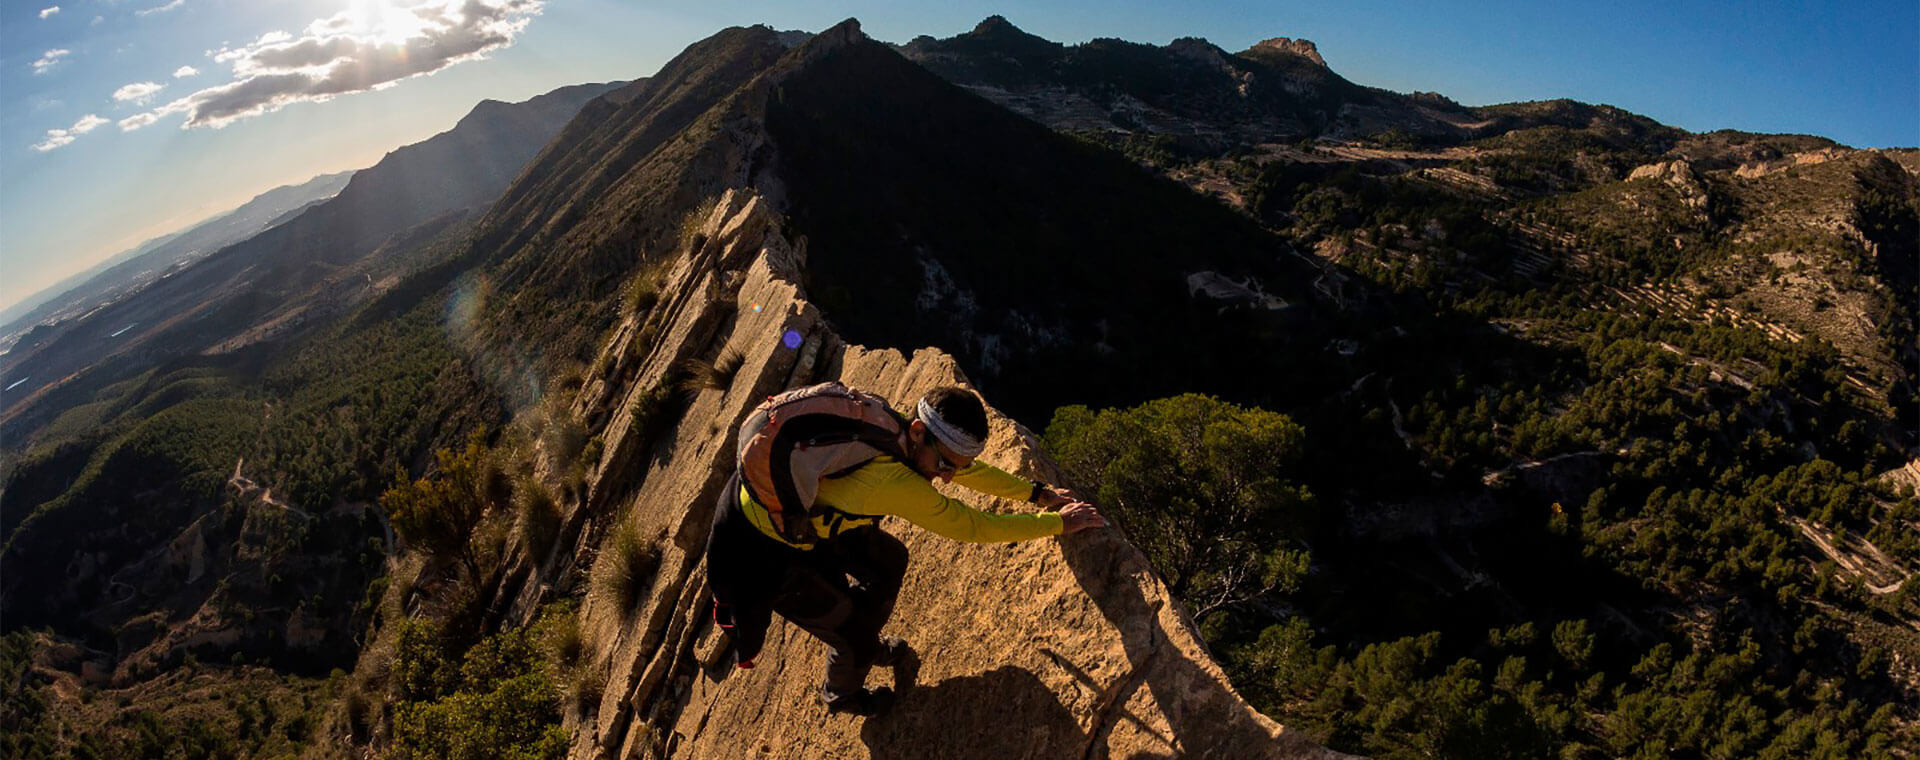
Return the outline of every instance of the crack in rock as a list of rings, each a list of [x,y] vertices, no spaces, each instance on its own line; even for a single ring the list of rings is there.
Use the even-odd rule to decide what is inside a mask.
[[[1129,697],[1145,683],[1164,651],[1167,640],[1157,621],[1160,605],[1156,603],[1150,617],[1157,623],[1151,629],[1151,641],[1143,657],[1133,663],[1125,675],[1102,693],[1097,700],[1096,719],[1089,734],[1089,742],[1082,756],[1083,760],[1093,760],[1101,749],[1105,747],[1107,737],[1120,718]]]

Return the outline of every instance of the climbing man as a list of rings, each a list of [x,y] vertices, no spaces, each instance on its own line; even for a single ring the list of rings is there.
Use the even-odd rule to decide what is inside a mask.
[[[915,656],[906,642],[878,635],[890,617],[908,564],[907,548],[878,524],[891,514],[948,538],[977,543],[1021,541],[1105,526],[1100,512],[1068,490],[1020,478],[977,460],[989,432],[984,405],[972,391],[951,385],[930,391],[905,416],[891,410],[883,399],[831,382],[772,396],[752,413],[740,429],[737,470],[720,494],[707,549],[708,579],[715,598],[715,620],[729,633],[738,667],[751,668],[774,612],[829,646],[822,696],[830,712],[872,716],[888,710],[894,698],[891,688],[863,686],[870,668],[910,664]],[[1049,512],[1017,514],[987,514],[941,494],[931,484],[935,478],[990,495],[1033,502]]]

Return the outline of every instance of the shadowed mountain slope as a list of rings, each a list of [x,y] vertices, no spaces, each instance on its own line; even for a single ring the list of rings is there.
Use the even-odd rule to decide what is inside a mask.
[[[763,27],[729,29],[689,47],[650,78],[588,105],[551,143],[481,221],[474,250],[496,279],[505,300],[487,315],[506,330],[555,355],[559,350],[579,357],[610,323],[618,291],[632,281],[635,268],[661,248],[675,246],[683,220],[703,199],[747,181],[745,165],[761,142],[731,109],[740,100],[739,88],[787,52],[779,34]]]
[[[0,335],[28,329],[38,323],[51,323],[81,315],[90,309],[139,288],[170,270],[290,219],[313,204],[333,197],[351,179],[352,171],[319,176],[301,184],[278,187],[261,194],[236,209],[188,229],[141,245],[64,284],[64,290],[45,299],[44,303],[21,314],[0,327]],[[0,337],[0,348],[10,348],[12,343]],[[52,334],[51,327],[41,334]]]
[[[257,342],[261,333],[254,328],[279,315],[265,332],[273,334],[306,320],[299,316],[310,307],[330,313],[371,296],[381,285],[364,272],[347,272],[349,267],[375,253],[382,242],[440,216],[439,227],[495,199],[525,164],[588,100],[621,84],[570,85],[516,105],[485,101],[449,131],[391,153],[374,166],[356,173],[336,197],[256,236],[227,247],[131,296],[57,329],[36,348],[0,356],[0,376],[23,382],[0,399],[0,419],[9,437],[23,437],[57,411],[111,383],[168,359],[221,347],[222,341]]]
[[[713,498],[731,466],[732,431],[757,400],[782,388],[835,377],[889,394],[898,405],[935,383],[964,381],[967,372],[925,342],[966,344],[951,322],[886,334],[916,354],[848,345],[829,323],[900,322],[922,287],[912,247],[826,233],[855,191],[822,183],[862,183],[861,204],[877,215],[901,214],[905,231],[935,247],[986,307],[1013,301],[988,278],[995,261],[963,262],[975,250],[1016,239],[1012,233],[981,238],[978,226],[935,237],[932,228],[971,213],[990,219],[1036,204],[1017,224],[1052,213],[1067,215],[1050,234],[1097,222],[1095,206],[1060,197],[1073,176],[1101,182],[1120,204],[1105,220],[1121,230],[1095,239],[1112,267],[1146,267],[1147,285],[1106,273],[1098,258],[1003,277],[1007,287],[1038,288],[1047,276],[1083,275],[1076,298],[1145,301],[1143,307],[1187,310],[1197,322],[1220,318],[1226,303],[1191,293],[1182,267],[1274,277],[1290,295],[1308,289],[1299,267],[1275,264],[1258,230],[1098,149],[1072,142],[949,85],[867,38],[851,20],[789,50],[778,34],[763,28],[728,30],[690,48],[646,83],[585,109],[482,221],[468,256],[482,264],[482,337],[509,354],[536,345],[545,362],[580,378],[557,389],[592,440],[582,499],[569,505],[553,551],[538,553],[521,544],[487,585],[511,628],[577,584],[620,570],[608,564],[621,534],[644,535],[661,553],[637,607],[590,595],[580,614],[589,660],[575,679],[604,686],[604,695],[567,718],[575,757],[730,757],[770,751],[799,756],[970,757],[981,748],[956,737],[1000,730],[1006,711],[1034,711],[1034,724],[994,746],[1019,755],[1282,757],[1332,756],[1249,708],[1232,690],[1183,615],[1137,552],[1116,536],[982,548],[913,535],[918,567],[968,570],[913,575],[898,622],[927,656],[928,689],[910,694],[897,721],[822,724],[811,675],[823,653],[799,636],[777,633],[760,671],[703,675],[700,661],[714,656],[701,560]],[[910,111],[926,122],[951,122],[930,135],[960,156],[977,151],[1007,158],[1006,198],[981,198],[944,216],[913,218],[902,210],[937,165],[882,126],[850,113],[838,139],[867,141],[871,163],[899,163],[890,177],[839,176],[815,163],[840,159],[819,143],[818,109]],[[876,286],[890,318],[848,303],[824,313],[801,295],[814,287],[850,289],[826,271],[861,257],[890,273],[906,266],[913,280]],[[1052,477],[1030,434],[998,417],[994,459],[1018,470]],[[742,355],[727,387],[667,401],[689,364]],[[1065,341],[1093,340],[1089,316],[1069,335],[1009,334],[1003,353],[975,355],[1004,362]],[[1130,246],[1118,237],[1149,232],[1119,217],[1147,213],[1188,220]],[[1220,255],[1177,239],[1205,222],[1215,223]],[[915,730],[939,715],[965,716],[971,729]],[[835,78],[870,101],[846,103],[822,85]],[[536,472],[570,468],[565,454],[546,448]],[[1131,322],[1111,327],[1117,341],[1139,333]],[[995,577],[1025,579],[983,595]],[[962,191],[989,177],[950,177]],[[903,194],[899,204],[870,205],[888,194]],[[1037,162],[1021,177],[1019,159]]]
[[[588,362],[593,341],[611,327],[621,289],[636,286],[661,249],[681,243],[683,220],[721,188],[754,186],[786,210],[809,251],[808,286],[853,341],[899,347],[935,345],[953,352],[972,376],[1016,414],[1040,414],[1066,400],[1107,403],[1172,391],[1201,376],[1204,390],[1261,398],[1295,389],[1314,396],[1332,389],[1341,373],[1305,371],[1326,362],[1331,329],[1314,288],[1337,288],[1342,275],[1315,266],[1245,218],[1100,148],[1053,132],[959,89],[864,36],[803,46],[790,53],[772,30],[742,28],[694,45],[619,105],[608,99],[583,111],[480,224],[474,255],[487,262],[497,298],[491,311],[502,335],[546,349],[548,361]],[[1064,392],[1045,373],[1069,364],[1102,379]],[[1156,352],[1168,361],[1145,367],[1123,357]],[[1261,352],[1239,351],[1248,333],[1261,335]]]
[[[378,519],[364,508],[369,481],[388,477],[396,463],[412,464],[412,448],[487,415],[489,401],[450,353],[433,313],[400,315],[324,344],[335,353],[318,355],[292,338],[323,331],[352,309],[407,282],[410,269],[444,254],[464,228],[458,220],[494,197],[585,101],[620,84],[570,86],[519,104],[483,103],[450,131],[397,151],[355,177],[339,195],[278,226],[215,254],[75,323],[38,349],[5,357],[8,376],[29,380],[6,397],[0,432],[23,467],[9,472],[0,496],[0,579],[8,627],[47,625],[97,644],[118,638],[130,619],[163,609],[169,625],[140,625],[141,634],[121,641],[125,677],[138,677],[200,645],[234,646],[255,654],[306,651],[314,667],[352,657],[352,606],[378,564],[378,553],[363,554],[366,530],[378,531]],[[329,589],[335,603],[305,612],[307,634],[332,629],[331,638],[239,625],[227,604],[281,602],[301,581]],[[289,510],[288,491],[253,486],[237,457],[258,461],[279,450],[279,469],[308,475]],[[309,555],[275,543],[290,523]],[[286,515],[261,526],[249,504]],[[206,543],[248,548],[205,557]],[[416,404],[408,417],[392,413],[393,402]],[[62,580],[32,594],[21,590],[55,577]],[[243,581],[216,584],[230,571]],[[41,433],[53,446],[34,449]],[[328,420],[306,418],[317,407]]]
[[[1333,329],[1312,285],[1326,274],[1246,218],[1171,181],[1153,176],[1112,151],[1064,137],[949,84],[880,44],[865,40],[836,49],[783,81],[766,117],[795,233],[809,241],[808,289],[853,342],[890,346],[938,345],[951,352],[1002,406],[1023,417],[1041,415],[1063,403],[1114,404],[1188,389],[1239,397],[1315,396],[1328,390],[1339,373],[1306,370],[1323,365]],[[1210,298],[1205,282],[1243,285],[1240,300]],[[1087,381],[1066,380],[1056,373],[1069,369]]]

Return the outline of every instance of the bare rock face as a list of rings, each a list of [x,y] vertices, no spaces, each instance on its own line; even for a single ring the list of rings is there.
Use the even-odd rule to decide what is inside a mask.
[[[1294,39],[1282,37],[1275,37],[1254,44],[1254,49],[1268,49],[1281,51],[1304,58],[1323,67],[1327,65],[1325,61],[1318,52],[1314,43],[1305,39]]]
[[[1628,179],[1659,179],[1670,184],[1681,185],[1698,183],[1690,164],[1682,159],[1648,164],[1637,167],[1629,173]]]
[[[1688,161],[1677,159],[1669,161],[1651,163],[1634,168],[1628,175],[1628,180],[1653,179],[1663,182],[1679,192],[1690,209],[1701,210],[1708,204],[1707,192],[1694,168]]]
[[[801,756],[935,758],[1018,757],[1323,757],[1327,753],[1258,714],[1235,695],[1182,613],[1139,553],[1111,530],[1012,545],[980,546],[956,543],[897,522],[887,525],[906,542],[915,559],[889,632],[914,642],[926,661],[895,713],[874,721],[828,718],[814,700],[825,647],[789,626],[780,626],[758,668],[717,680],[703,676],[693,682],[674,734],[692,757],[778,756],[802,746]],[[831,376],[905,404],[936,385],[964,381],[950,357],[930,348],[912,356],[848,347],[830,370]],[[997,414],[985,459],[1013,472],[1057,480],[1053,465],[1036,455],[1033,435]],[[979,506],[997,511],[1033,509],[990,499],[971,499]]]
[[[1735,176],[1746,179],[1754,179],[1795,167],[1820,164],[1848,155],[1850,151],[1834,148],[1822,148],[1792,154],[1776,160],[1744,163],[1735,169]]]
[[[590,673],[607,683],[598,704],[568,716],[574,758],[1327,758],[1340,757],[1256,712],[1235,693],[1176,601],[1117,528],[1009,545],[973,545],[950,541],[894,519],[885,526],[905,542],[914,557],[888,634],[908,639],[924,661],[893,713],[871,720],[828,715],[816,696],[824,667],[825,645],[777,618],[755,669],[742,670],[720,661],[702,560],[714,501],[732,468],[736,426],[757,402],[780,389],[831,378],[884,395],[900,408],[937,385],[967,382],[949,356],[929,347],[909,355],[843,344],[796,285],[805,252],[780,234],[777,216],[762,197],[729,190],[661,289],[671,296],[623,334],[657,334],[628,382],[612,384],[606,451],[565,539],[535,578],[606,571],[593,564],[607,538],[622,528],[656,539],[662,554],[648,598],[632,608],[592,594],[581,611]],[[648,421],[633,419],[635,403],[682,361],[724,353],[746,357],[728,388],[700,390],[672,428],[647,441]],[[995,412],[985,460],[1015,473],[1055,482],[1060,473],[1039,453],[1033,433]],[[530,581],[513,607],[525,618],[550,584]],[[1035,509],[959,491],[952,493],[986,510]],[[880,686],[899,674],[876,668],[869,684]],[[608,351],[634,354],[630,339]]]

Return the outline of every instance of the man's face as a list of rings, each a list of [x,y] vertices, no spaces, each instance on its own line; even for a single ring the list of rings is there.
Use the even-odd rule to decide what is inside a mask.
[[[972,460],[947,450],[925,427],[924,423],[917,420],[912,423],[912,439],[916,445],[910,457],[911,465],[916,472],[930,480],[938,479],[944,482],[951,482],[954,473],[971,465]]]

